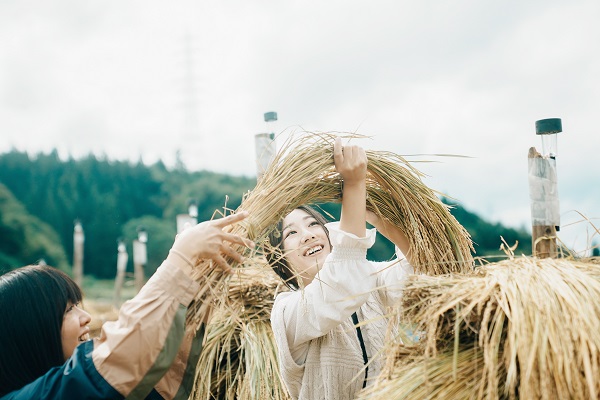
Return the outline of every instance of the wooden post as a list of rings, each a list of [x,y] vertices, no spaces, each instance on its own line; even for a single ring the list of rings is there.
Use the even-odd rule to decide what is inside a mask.
[[[532,226],[532,247],[534,255],[539,258],[556,258],[557,256],[556,230],[554,226]]]
[[[146,230],[142,227],[138,227],[138,239],[133,241],[133,252],[134,268],[134,272],[135,286],[138,293],[145,283],[145,279],[144,268],[147,263],[147,250],[146,246],[147,240],[147,234]]]
[[[79,220],[75,220],[74,229],[74,234],[73,238],[74,242],[73,257],[73,279],[79,287],[82,287],[83,279],[83,261],[84,243],[85,239],[83,229],[81,224]]]
[[[124,282],[126,270],[128,259],[128,255],[125,244],[122,240],[119,240],[118,245],[117,272],[115,281],[114,306],[117,309],[119,309],[121,304],[121,292]]]

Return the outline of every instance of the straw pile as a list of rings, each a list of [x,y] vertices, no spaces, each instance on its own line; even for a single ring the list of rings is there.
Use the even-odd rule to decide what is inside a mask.
[[[209,262],[202,262],[196,270],[196,278],[202,287],[188,314],[188,322],[198,327],[209,311],[213,314],[206,335],[203,357],[197,370],[195,399],[232,398],[245,392],[240,398],[284,398],[284,391],[280,392],[276,358],[276,347],[263,314],[244,311],[253,305],[270,312],[274,290],[271,284],[266,285],[271,291],[270,301],[268,296],[245,302],[233,295],[236,280],[225,277],[218,268],[211,268]],[[432,274],[473,271],[472,244],[469,234],[456,220],[434,192],[421,182],[422,174],[401,157],[393,153],[367,151],[368,162],[367,185],[367,208],[402,229],[409,239],[414,268],[418,272]],[[249,218],[232,228],[232,232],[247,237],[257,243],[257,249],[236,248],[251,260],[243,265],[241,269],[250,264],[268,270],[263,253],[277,251],[269,246],[268,235],[278,221],[299,205],[341,201],[342,182],[334,167],[333,146],[336,135],[322,133],[293,137],[285,144],[255,188],[244,197],[240,208],[250,213]],[[268,359],[268,368],[251,370],[245,366],[263,366],[263,356]],[[259,388],[260,381],[275,381],[269,389]],[[345,134],[346,138],[359,139],[363,136]],[[259,382],[251,385],[253,389],[244,389],[248,382]],[[256,394],[270,392],[269,396],[262,397]],[[257,280],[250,285],[261,285]],[[252,341],[257,332],[261,335]]]
[[[203,349],[198,364],[194,390],[191,399],[199,400],[218,399],[288,399],[286,391],[279,375],[276,346],[269,320],[274,297],[281,283],[278,277],[264,266],[251,265],[244,268],[237,269],[235,274],[227,283],[228,302],[221,303],[221,307],[216,308],[206,329]]]
[[[388,355],[386,368],[372,387],[362,394],[362,398],[377,399],[467,399],[598,399],[600,394],[600,266],[595,259],[586,261],[541,259],[523,257],[480,267],[474,274],[438,276],[413,276],[405,289],[403,301],[403,318],[411,323],[420,338],[415,344],[389,346],[383,353]]]

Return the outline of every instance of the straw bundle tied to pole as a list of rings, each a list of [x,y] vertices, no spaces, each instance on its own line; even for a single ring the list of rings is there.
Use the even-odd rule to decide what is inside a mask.
[[[372,399],[455,399],[598,399],[600,394],[600,266],[596,260],[579,261],[529,258],[522,257],[480,267],[472,274],[437,276],[412,276],[405,289],[403,301],[403,318],[412,325],[420,338],[417,342],[409,345],[390,344],[383,354],[388,354],[387,365],[377,381],[361,397]]]
[[[450,213],[448,207],[421,180],[422,174],[401,157],[389,152],[367,151],[367,208],[402,229],[408,238],[415,272],[433,275],[454,272],[467,272],[473,269],[472,243],[469,235]],[[264,261],[264,253],[271,252],[282,256],[278,250],[269,245],[268,236],[278,221],[300,205],[341,201],[342,181],[334,166],[333,145],[336,135],[325,133],[307,133],[300,137],[292,137],[277,155],[254,189],[245,196],[240,207],[251,215],[230,230],[234,233],[247,237],[257,243],[257,249],[238,248],[248,259],[241,268],[247,265],[260,265],[266,269],[271,269]],[[268,324],[268,319],[256,323],[252,314],[240,314],[237,310],[241,303],[231,295],[233,279],[227,279],[218,268],[210,268],[208,262],[203,262],[196,271],[196,279],[201,283],[201,289],[188,314],[188,321],[198,327],[208,310],[212,309],[212,318],[206,334],[206,348],[212,348],[198,367],[196,381],[197,386],[196,399],[210,398],[209,391],[215,397],[222,396],[222,388],[227,388],[227,399],[239,392],[245,365],[259,365],[254,355],[241,347],[246,341],[242,336],[252,324]],[[265,353],[276,353],[272,337],[261,331],[260,342]],[[258,305],[268,297],[263,297],[256,305],[270,311],[271,301]],[[365,137],[353,134],[342,136],[348,139],[360,139]],[[260,376],[258,379],[279,381],[271,376]],[[215,371],[230,370],[225,375]],[[245,398],[261,398],[253,396]]]

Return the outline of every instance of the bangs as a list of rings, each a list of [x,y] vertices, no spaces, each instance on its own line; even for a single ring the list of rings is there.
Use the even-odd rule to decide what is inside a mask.
[[[64,300],[73,304],[81,303],[83,296],[82,292],[79,287],[69,276],[65,274],[60,271],[57,271],[61,273],[55,275],[57,285],[60,287],[61,291],[64,295]]]
[[[13,271],[15,278],[18,276],[29,276],[28,280],[24,280],[23,284],[30,286],[31,293],[36,293],[35,297],[40,301],[48,303],[47,305],[53,304],[55,309],[63,312],[69,303],[76,304],[81,302],[83,297],[82,292],[78,285],[65,273],[53,267],[32,265]]]

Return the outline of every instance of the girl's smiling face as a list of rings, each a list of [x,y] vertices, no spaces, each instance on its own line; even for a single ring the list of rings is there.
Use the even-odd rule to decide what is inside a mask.
[[[298,273],[300,278],[305,286],[309,284],[314,278],[322,266],[327,256],[331,251],[331,247],[328,236],[324,228],[315,218],[305,211],[301,209],[295,209],[286,216],[283,221],[282,240],[282,247],[288,264]]]
[[[83,342],[89,339],[89,335],[90,329],[88,325],[91,320],[91,315],[81,308],[79,304],[68,303],[64,314],[61,332],[61,336],[63,352],[66,361],[73,353],[76,347]]]

